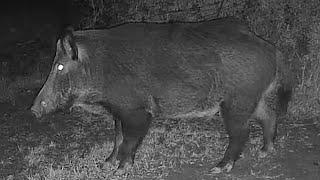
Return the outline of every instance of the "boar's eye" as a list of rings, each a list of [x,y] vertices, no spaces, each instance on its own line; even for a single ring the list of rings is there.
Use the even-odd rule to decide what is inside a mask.
[[[64,67],[62,64],[59,64],[57,67],[58,70],[61,71],[65,68]]]

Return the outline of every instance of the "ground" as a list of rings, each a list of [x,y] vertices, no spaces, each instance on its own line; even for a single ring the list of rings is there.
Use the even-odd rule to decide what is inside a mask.
[[[166,179],[170,180],[219,179],[237,179],[241,180],[258,179],[295,179],[314,180],[320,178],[320,132],[313,119],[297,119],[289,115],[280,120],[278,137],[276,141],[276,151],[264,158],[259,158],[258,154],[262,143],[261,130],[253,120],[250,127],[251,131],[249,140],[242,158],[238,160],[233,170],[229,173],[213,174],[211,169],[222,157],[227,144],[227,137],[220,118],[205,118],[168,120],[158,119],[154,120],[149,132],[137,154],[134,167],[128,171],[129,174],[122,176],[112,176],[115,167],[103,162],[112,149],[113,122],[108,114],[96,115],[89,114],[76,108],[70,112],[59,112],[37,120],[29,112],[29,108],[38,89],[31,89],[20,92],[15,106],[9,103],[0,103],[0,178],[5,179]]]

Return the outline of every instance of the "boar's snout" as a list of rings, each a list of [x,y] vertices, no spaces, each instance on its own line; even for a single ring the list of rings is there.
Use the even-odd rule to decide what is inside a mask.
[[[31,112],[38,118],[40,118],[43,114],[44,110],[47,106],[48,105],[47,102],[43,101],[45,100],[40,100],[37,98],[36,98],[32,107],[31,108]]]
[[[41,111],[38,106],[37,108],[34,104],[31,108],[31,111],[33,115],[35,115],[36,118],[40,118],[42,115]]]
[[[47,100],[45,100],[45,99],[38,96],[35,100],[33,106],[31,108],[31,112],[37,117],[35,118],[40,118],[41,116],[50,112],[51,110],[52,112],[53,107],[51,102]]]

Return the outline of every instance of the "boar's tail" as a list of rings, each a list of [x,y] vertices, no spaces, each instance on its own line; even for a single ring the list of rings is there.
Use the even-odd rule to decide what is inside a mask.
[[[280,114],[282,114],[282,115],[286,113],[287,113],[288,104],[291,99],[292,95],[292,87],[288,86],[283,84],[284,85],[281,85],[277,92],[278,96],[279,103],[280,109]]]
[[[278,66],[277,75],[279,80],[280,86],[278,89],[277,93],[279,102],[280,110],[280,112],[282,115],[286,113],[287,112],[288,104],[291,99],[295,82],[295,78],[289,66],[285,63],[282,53],[279,51],[277,51],[277,56],[276,54],[277,60],[277,68]]]

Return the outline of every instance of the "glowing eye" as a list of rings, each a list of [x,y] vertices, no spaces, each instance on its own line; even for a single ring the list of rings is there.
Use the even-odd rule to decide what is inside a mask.
[[[58,68],[59,71],[63,70],[64,66],[61,64],[59,64],[57,68]]]

